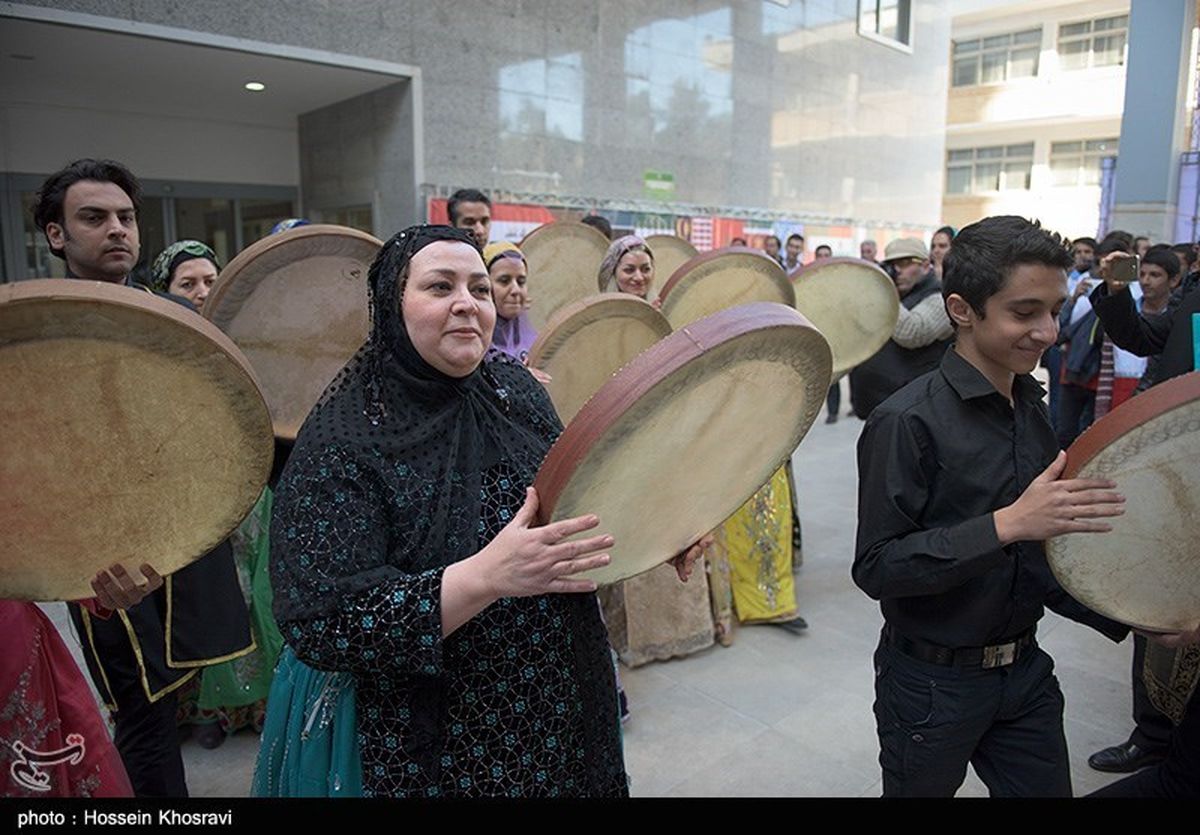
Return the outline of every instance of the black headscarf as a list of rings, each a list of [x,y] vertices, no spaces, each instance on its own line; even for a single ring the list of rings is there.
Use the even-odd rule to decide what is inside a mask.
[[[339,594],[354,593],[390,578],[391,570],[412,573],[452,564],[478,551],[486,542],[479,528],[482,472],[503,459],[529,485],[561,426],[545,393],[521,365],[495,356],[463,378],[450,377],[434,368],[421,357],[409,338],[400,309],[408,267],[415,253],[438,241],[462,242],[477,248],[469,232],[448,226],[417,226],[404,230],[386,242],[368,272],[371,330],[368,340],[331,383],[303,425],[280,484],[289,483],[289,470],[309,466],[333,447],[363,470],[363,479],[370,479],[372,468],[406,466],[425,483],[434,485],[426,495],[414,497],[411,506],[396,508],[394,529],[366,532],[393,557],[389,570],[331,578],[311,588],[301,585],[292,599],[276,597],[276,613],[279,618],[311,617],[331,608]],[[302,501],[282,488],[276,502],[277,514]],[[292,555],[281,553],[272,568],[286,582]]]
[[[406,229],[385,243],[369,271],[370,337],[327,389],[301,429],[276,496],[271,532],[274,609],[286,638],[360,629],[360,616],[371,618],[371,597],[478,552],[512,516],[485,511],[485,500],[502,494],[515,502],[522,486],[529,485],[562,427],[545,391],[519,362],[494,352],[468,376],[454,379],[424,361],[408,337],[400,306],[409,265],[415,253],[438,240],[475,244],[467,232],[442,225]],[[556,595],[573,647],[573,673],[580,697],[584,746],[588,753],[585,794],[601,793],[624,779],[616,717],[615,692],[605,629],[593,594]],[[433,671],[407,674],[412,726],[403,750],[431,774],[436,774],[445,736],[445,679]],[[386,662],[363,658],[357,676],[382,677]],[[485,474],[499,483],[484,483]]]

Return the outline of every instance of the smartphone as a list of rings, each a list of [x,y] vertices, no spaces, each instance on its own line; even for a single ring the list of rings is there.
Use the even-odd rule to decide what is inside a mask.
[[[1136,255],[1129,258],[1121,259],[1112,263],[1110,269],[1110,273],[1113,280],[1120,282],[1124,285],[1137,281],[1139,274],[1140,262],[1140,258]]]

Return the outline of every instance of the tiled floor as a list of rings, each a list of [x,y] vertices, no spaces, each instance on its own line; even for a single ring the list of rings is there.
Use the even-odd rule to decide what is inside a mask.
[[[811,625],[806,634],[796,636],[767,625],[740,629],[731,648],[715,647],[681,660],[652,664],[622,673],[633,715],[624,729],[627,766],[634,796],[874,796],[881,792],[873,717],[871,656],[881,623],[878,607],[854,586],[849,575],[855,524],[855,444],[862,422],[845,416],[835,425],[825,425],[821,416],[795,457],[805,548],[797,585],[802,613]],[[1129,644],[1117,645],[1089,630],[1048,613],[1040,628],[1040,641],[1054,657],[1067,701],[1066,724],[1076,794],[1085,794],[1113,779],[1088,769],[1085,759],[1095,749],[1123,740],[1129,729]],[[256,736],[241,733],[213,752],[188,742],[184,751],[190,789],[194,796],[227,796],[247,794],[257,747]],[[970,773],[960,795],[987,795],[984,786]]]

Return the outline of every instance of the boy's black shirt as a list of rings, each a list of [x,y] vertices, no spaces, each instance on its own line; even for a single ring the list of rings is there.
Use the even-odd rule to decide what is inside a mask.
[[[978,370],[951,348],[945,354],[939,368],[914,380],[876,408],[867,421],[858,444],[859,480],[858,526],[853,576],[858,586],[880,603],[886,621],[902,634],[954,649],[1000,643],[1024,632],[1041,618],[1046,604],[1061,615],[1093,627],[1114,640],[1122,640],[1129,629],[1090,610],[1070,597],[1052,577],[1041,542],[1020,542],[1001,548],[991,513],[1014,502],[1060,451],[1042,399],[1044,389],[1029,375],[1018,375],[1014,382],[1013,407]]]

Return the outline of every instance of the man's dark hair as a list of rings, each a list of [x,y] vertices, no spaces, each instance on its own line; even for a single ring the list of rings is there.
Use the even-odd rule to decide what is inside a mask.
[[[605,217],[598,215],[591,214],[582,218],[580,222],[586,225],[591,226],[599,231],[607,238],[611,240],[612,236],[612,227],[610,222]]]
[[[805,239],[803,235],[798,233],[794,233],[788,236],[787,241],[789,243],[793,240],[798,240],[803,243]]]
[[[816,247],[814,254],[820,254],[822,250],[823,250],[830,255],[832,255],[832,249],[829,245],[821,244]]]
[[[1114,252],[1134,253],[1133,237],[1120,231],[1106,234],[1095,248],[1095,257],[1097,263],[1106,256]]]
[[[1098,244],[1094,238],[1086,236],[1082,236],[1071,241],[1071,246],[1082,243],[1087,245],[1095,250]]]
[[[449,199],[447,204],[447,208],[450,224],[453,225],[457,223],[457,208],[460,203],[465,202],[478,202],[487,205],[490,209],[492,205],[490,199],[483,193],[477,189],[465,188],[454,192]]]
[[[1155,265],[1160,267],[1167,273],[1168,279],[1172,280],[1179,276],[1181,269],[1180,261],[1176,254],[1168,248],[1153,247],[1142,258],[1142,263]]]
[[[948,225],[941,227],[934,232],[934,236],[941,234],[945,234],[953,241],[957,234],[957,230],[951,226]]]
[[[765,237],[764,240],[764,248],[766,243],[773,240],[775,242],[776,246],[782,248],[782,243],[778,237],[778,236],[772,234]]]
[[[1134,252],[1134,235],[1122,230],[1113,230],[1104,235],[1096,247],[1097,260],[1110,253],[1119,251],[1129,253]]]
[[[1020,265],[1035,264],[1069,271],[1073,266],[1073,259],[1060,235],[1043,229],[1038,221],[1031,221],[1018,216],[992,216],[963,228],[954,239],[954,243],[944,259],[942,289],[944,299],[955,293],[967,301],[978,316],[983,318],[986,300],[1001,291],[1013,270]]]
[[[65,195],[71,186],[82,181],[111,182],[123,190],[129,197],[137,213],[141,209],[141,187],[136,177],[121,163],[105,159],[84,158],[75,161],[51,175],[42,184],[32,211],[36,228],[44,234],[49,223],[65,224],[64,209]],[[52,254],[63,259],[63,251],[51,248]]]
[[[1180,259],[1182,264],[1186,267],[1187,271],[1191,272],[1194,268],[1197,260],[1197,256],[1194,248],[1191,243],[1184,242],[1174,244],[1170,248],[1173,253]]]

